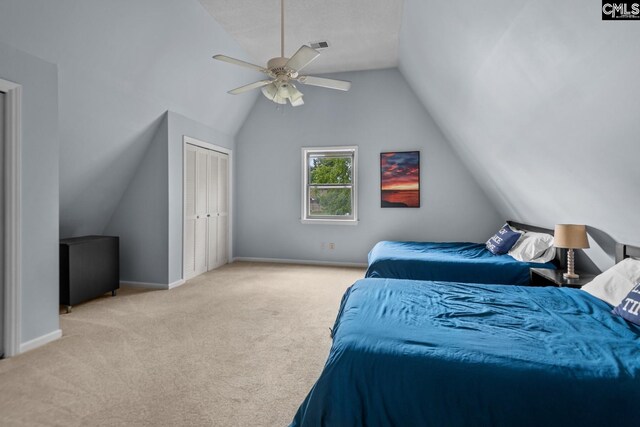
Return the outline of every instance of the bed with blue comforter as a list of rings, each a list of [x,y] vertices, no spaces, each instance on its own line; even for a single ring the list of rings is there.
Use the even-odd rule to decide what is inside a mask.
[[[463,242],[413,242],[381,241],[375,245],[368,255],[368,268],[365,276],[375,278],[389,278],[434,281],[499,284],[525,285],[529,284],[529,267],[544,268],[556,268],[552,262],[546,263],[533,263],[518,261],[507,254],[501,255],[494,255],[482,244]]]
[[[640,400],[640,328],[611,313],[611,306],[581,290],[565,288],[505,286],[432,282],[429,287],[418,281],[383,279],[362,279],[345,292],[333,331],[333,343],[323,371],[296,414],[291,426],[523,426],[572,426],[637,425]]]

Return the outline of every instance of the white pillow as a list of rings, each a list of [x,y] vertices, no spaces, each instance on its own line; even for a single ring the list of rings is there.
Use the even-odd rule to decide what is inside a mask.
[[[582,287],[581,289],[602,300],[614,306],[619,305],[632,289],[636,281],[640,280],[640,260],[630,258],[626,258],[609,269],[597,276],[590,282]]]
[[[511,249],[508,254],[518,261],[540,263],[545,263],[551,261],[555,256],[555,248],[553,245],[554,240],[552,235],[544,233],[529,232],[525,232]]]

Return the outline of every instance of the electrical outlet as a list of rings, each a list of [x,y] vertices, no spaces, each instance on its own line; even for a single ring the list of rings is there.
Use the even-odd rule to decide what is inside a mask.
[[[330,244],[329,242],[329,250],[334,250],[335,248],[335,243],[331,242]]]

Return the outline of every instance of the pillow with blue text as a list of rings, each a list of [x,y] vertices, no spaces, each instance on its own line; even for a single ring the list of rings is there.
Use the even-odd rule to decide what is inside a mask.
[[[513,247],[520,237],[521,237],[522,233],[513,230],[508,224],[504,224],[504,226],[492,237],[486,242],[486,248],[491,252],[496,255],[505,254]]]
[[[640,281],[636,282],[634,287],[622,301],[612,312],[622,317],[628,321],[640,326]]]

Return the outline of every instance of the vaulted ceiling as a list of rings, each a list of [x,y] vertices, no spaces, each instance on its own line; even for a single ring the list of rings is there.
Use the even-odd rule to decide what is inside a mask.
[[[640,244],[640,194],[638,190],[640,182],[638,125],[640,118],[640,22],[601,21],[601,1],[591,0],[516,0],[466,1],[406,0],[400,42],[400,69],[468,167],[504,216],[548,226],[563,222],[588,223],[595,248],[588,253],[600,268],[610,264],[613,241]]]
[[[403,0],[285,0],[285,56],[290,57],[301,45],[324,40],[329,41],[330,45],[315,62],[308,67],[307,71],[316,73],[374,69],[396,67],[398,62],[398,37],[402,16]],[[198,0],[230,35],[234,37],[256,64],[265,65],[270,58],[280,57],[280,0]]]
[[[59,83],[60,149],[60,232],[62,237],[102,233],[143,157],[166,110],[171,110],[232,136],[242,124],[255,99],[250,93],[236,98],[225,92],[230,88],[239,86],[254,78],[255,72],[221,66],[210,57],[219,50],[234,56],[244,56],[242,49],[203,9],[197,1],[163,0],[54,2],[39,0],[5,0],[0,3],[0,41],[58,65]]]

